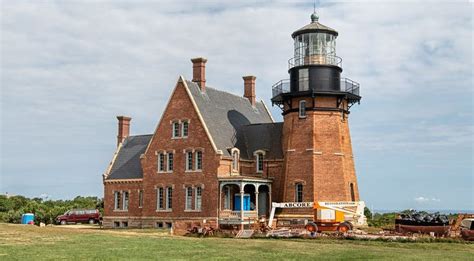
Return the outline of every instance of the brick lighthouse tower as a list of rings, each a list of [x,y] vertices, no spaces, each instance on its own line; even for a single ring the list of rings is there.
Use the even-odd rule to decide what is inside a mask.
[[[283,202],[343,201],[359,201],[359,196],[348,122],[349,111],[352,105],[360,102],[359,84],[346,78],[341,78],[342,68],[342,59],[336,55],[336,39],[339,33],[331,28],[321,24],[317,15],[314,12],[311,16],[311,23],[294,32],[291,36],[294,40],[294,57],[288,61],[290,79],[278,81],[272,88],[273,93],[272,104],[277,105],[282,109],[284,120],[283,126],[284,180],[280,188]],[[283,211],[283,216],[293,217],[313,215],[312,209],[299,209],[291,212]]]

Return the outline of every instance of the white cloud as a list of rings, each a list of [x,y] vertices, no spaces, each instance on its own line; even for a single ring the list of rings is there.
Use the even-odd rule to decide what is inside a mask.
[[[418,196],[420,197],[415,197],[414,200],[415,201],[418,203],[422,203],[437,202],[441,202],[441,200],[437,198],[433,197],[428,197]]]
[[[253,74],[257,76],[257,97],[269,103],[272,84],[287,77],[287,61],[292,55],[292,32],[308,23],[312,7],[311,3],[237,1],[226,5],[210,1],[182,2],[173,1],[105,2],[76,1],[42,2],[3,1],[1,12],[1,111],[2,186],[10,191],[30,191],[33,196],[49,190],[51,195],[101,194],[101,174],[110,160],[115,141],[115,115],[123,114],[133,116],[132,133],[141,134],[153,131],[178,76],[191,77],[190,57],[203,56],[208,58],[206,82],[211,86],[238,94],[243,92],[242,75]],[[320,22],[339,30],[337,52],[343,59],[343,75],[361,83],[362,105],[354,108],[351,117],[352,138],[357,157],[370,161],[370,150],[377,154],[388,149],[401,154],[409,150],[413,157],[438,152],[456,154],[471,161],[473,132],[472,115],[472,12],[469,3],[344,3],[325,4],[319,8]],[[279,110],[274,106],[271,110],[277,119],[281,119]],[[68,176],[71,185],[63,186],[63,176]],[[367,177],[376,177],[380,173],[368,172]],[[34,180],[40,174],[43,181]],[[394,165],[408,166],[403,162]]]

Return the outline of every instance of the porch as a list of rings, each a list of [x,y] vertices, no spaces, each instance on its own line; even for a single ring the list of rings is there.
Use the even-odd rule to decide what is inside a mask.
[[[219,224],[236,225],[243,225],[257,223],[260,218],[268,218],[271,204],[271,186],[272,180],[260,178],[239,176],[240,177],[235,177],[219,178]]]

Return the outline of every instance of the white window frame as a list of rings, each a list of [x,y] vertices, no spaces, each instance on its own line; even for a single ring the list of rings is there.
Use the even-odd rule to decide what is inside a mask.
[[[175,138],[180,138],[180,133],[181,135],[180,128],[180,122],[178,121],[173,121],[172,124],[172,138],[177,139]]]
[[[114,210],[120,210],[120,205],[121,191],[114,191]]]
[[[195,156],[195,161],[194,168],[195,166],[195,171],[202,171],[203,163],[203,155],[202,151],[196,151],[194,152]],[[200,154],[200,159],[199,157]]]
[[[306,115],[306,100],[301,100],[299,101],[299,105],[298,109],[299,108],[298,112],[299,118],[304,118],[308,117]]]
[[[174,154],[173,152],[169,152],[166,154],[167,162],[166,171],[169,172],[173,172],[174,168]],[[171,159],[170,157],[171,155]]]
[[[157,202],[156,209],[159,210],[164,210],[165,204],[165,195],[164,188],[162,187],[158,187],[157,190]]]
[[[185,151],[185,171],[189,172],[192,171],[193,171],[193,162],[192,164],[193,158],[193,152],[191,151]]]
[[[193,188],[191,187],[186,187],[185,192],[185,210],[192,210],[193,193]],[[190,191],[191,195],[189,195],[189,193]]]
[[[129,206],[129,200],[130,198],[129,191],[122,191],[122,210],[128,210]]]
[[[304,187],[303,183],[296,183],[295,186],[295,202],[303,202],[303,191]],[[301,198],[299,198],[299,194],[301,194]],[[301,187],[301,189],[300,190],[297,188]]]
[[[264,167],[264,155],[266,154],[261,151],[257,151],[255,154],[256,166],[256,172],[259,173],[263,173]],[[261,163],[260,161],[261,158]]]
[[[189,121],[187,120],[185,120],[181,122],[181,137],[183,138],[187,138],[189,135]],[[187,132],[185,135],[185,129],[184,127],[186,123],[186,132]]]
[[[232,160],[231,167],[233,172],[238,172],[239,170],[239,166],[240,152],[237,148],[233,148],[231,151]]]
[[[167,187],[166,190],[166,209],[168,210],[172,210],[172,202],[173,192],[173,188],[171,187]]]
[[[195,210],[199,210],[199,212],[202,208],[202,188],[201,186],[197,186],[195,189]]]
[[[164,152],[160,152],[159,154],[158,152],[158,172],[162,173],[165,172],[166,172],[166,168],[165,164],[166,160],[166,156]]]

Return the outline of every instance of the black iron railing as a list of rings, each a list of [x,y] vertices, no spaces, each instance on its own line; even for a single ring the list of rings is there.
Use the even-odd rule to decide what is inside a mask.
[[[340,91],[350,93],[355,95],[360,96],[360,84],[347,78],[341,78],[340,81]],[[291,91],[290,86],[290,80],[288,79],[283,79],[276,83],[272,86],[272,97],[275,97],[281,94],[288,93]],[[302,86],[302,82],[307,81],[309,80],[307,78],[301,80],[299,85]],[[323,81],[325,80],[323,79],[317,79]],[[309,81],[307,84],[309,85]],[[325,79],[328,80],[330,79]]]

